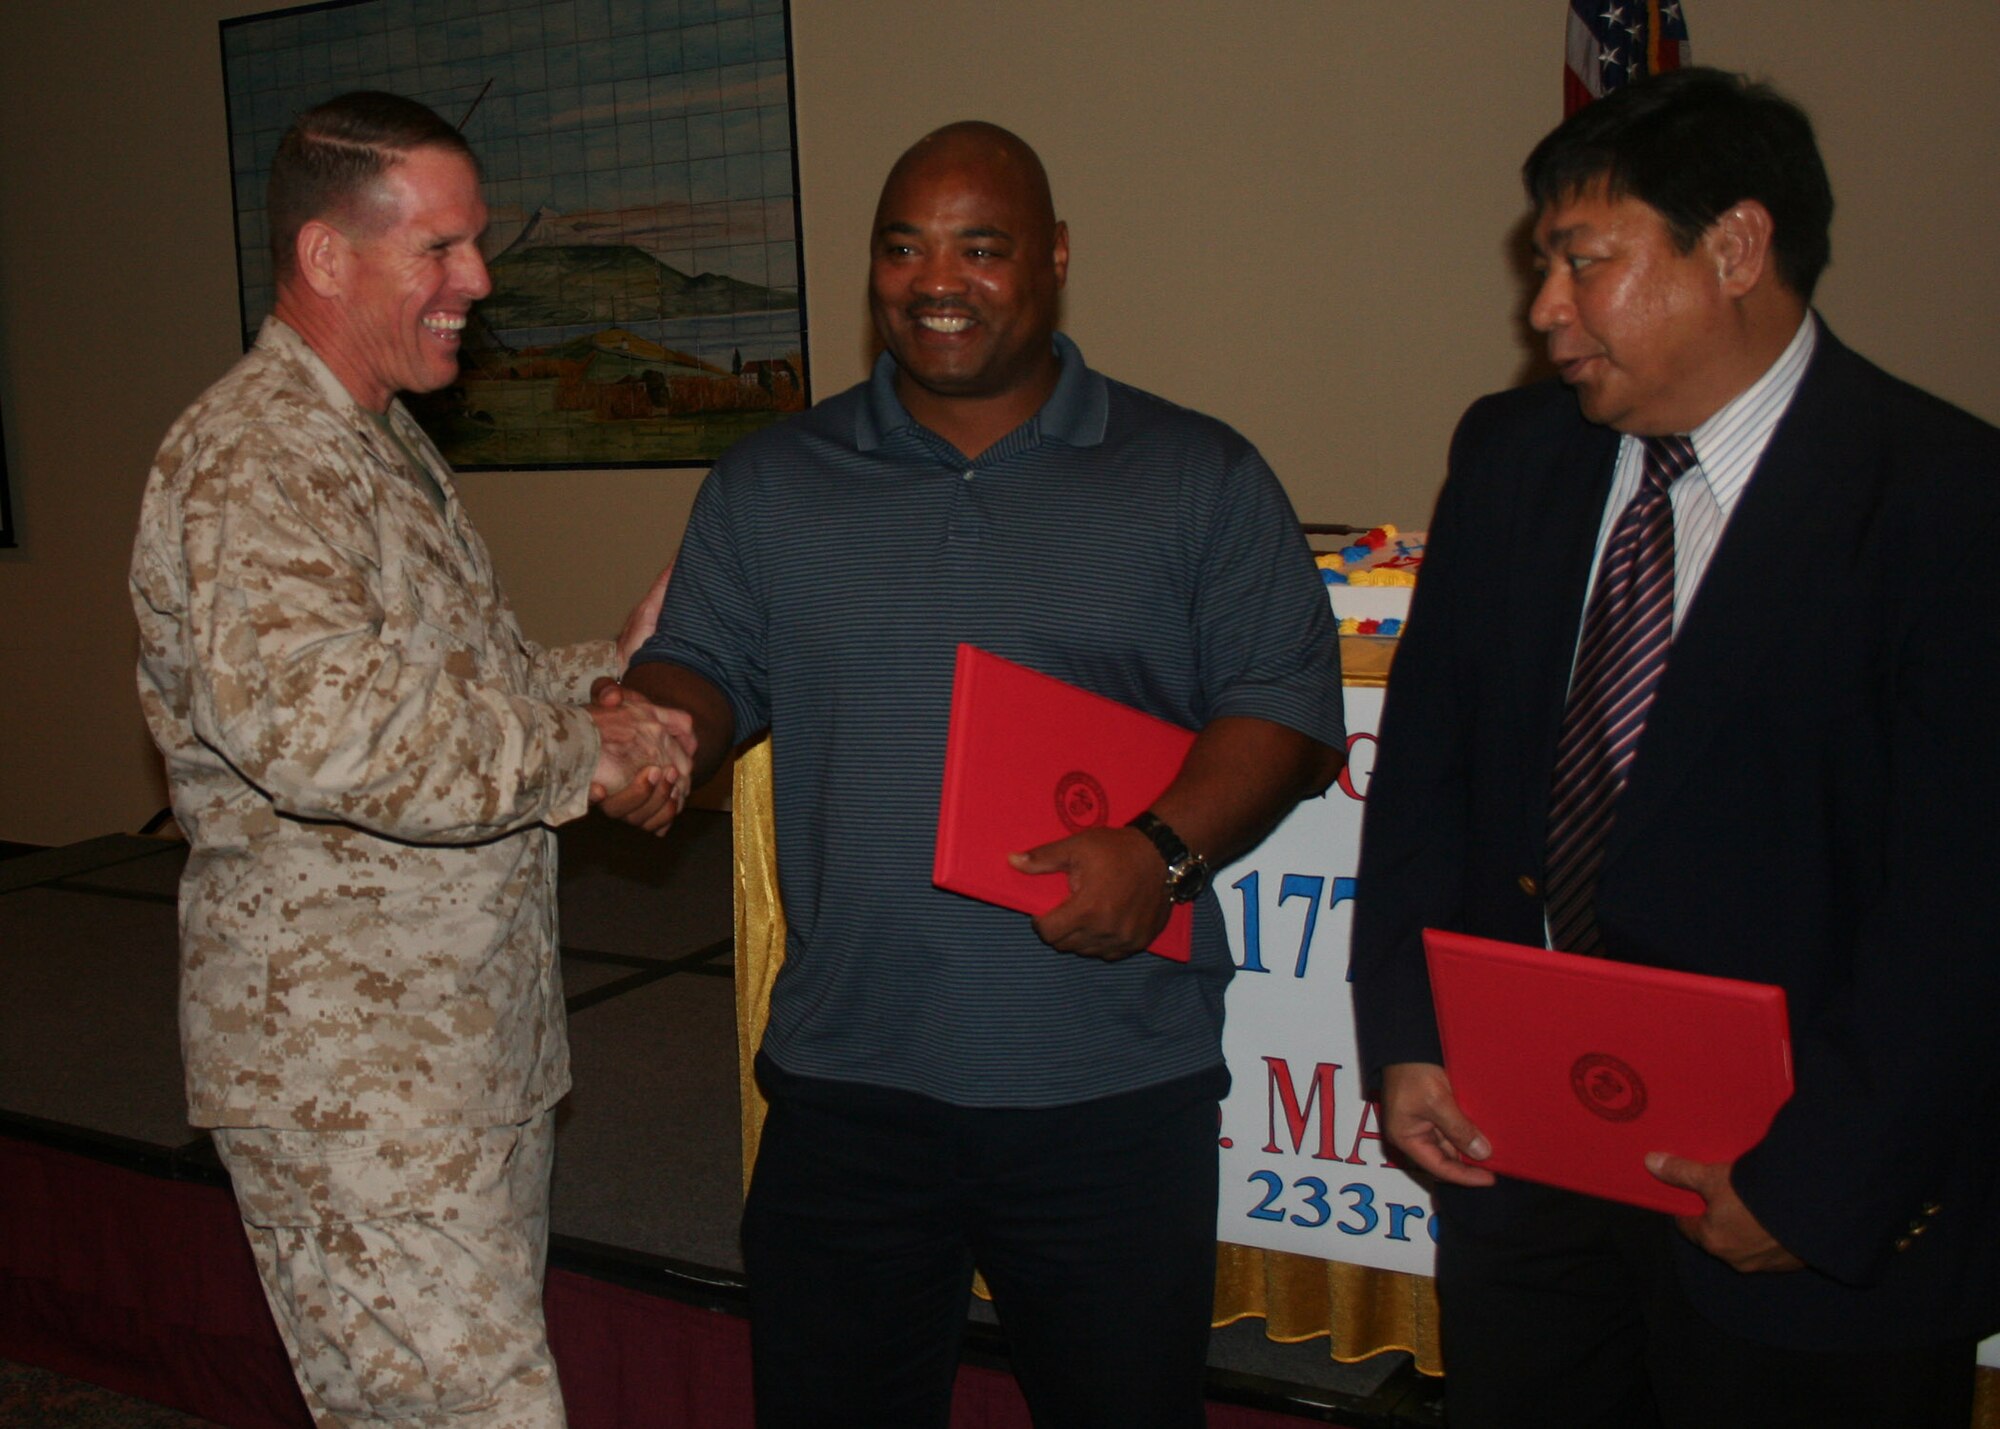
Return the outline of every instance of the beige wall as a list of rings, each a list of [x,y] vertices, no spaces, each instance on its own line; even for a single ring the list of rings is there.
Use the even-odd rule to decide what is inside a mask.
[[[1526,369],[1508,241],[1522,214],[1514,172],[1527,147],[1559,117],[1560,0],[1259,0],[793,0],[813,378],[822,395],[859,378],[866,354],[862,245],[876,184],[899,148],[935,123],[975,115],[1013,126],[1043,150],[1074,239],[1067,324],[1097,366],[1233,421],[1267,451],[1306,519],[1424,524],[1453,420],[1468,400]],[[22,550],[0,554],[0,839],[55,843],[136,826],[165,800],[135,704],[122,568],[150,451],[177,411],[236,356],[234,268],[216,20],[273,7],[217,0],[96,0],[96,4],[10,4],[0,20],[0,390]],[[1935,0],[1921,10],[1869,0],[1779,6],[1754,0],[1693,0],[1691,19],[1698,58],[1775,77],[1815,112],[1841,204],[1821,307],[1841,335],[1888,366],[1990,418],[2000,420],[2000,244],[1994,244],[2000,104],[1981,61],[2000,50],[2000,7],[1987,0]],[[466,492],[532,633],[547,640],[606,632],[677,540],[698,472],[471,475]]]

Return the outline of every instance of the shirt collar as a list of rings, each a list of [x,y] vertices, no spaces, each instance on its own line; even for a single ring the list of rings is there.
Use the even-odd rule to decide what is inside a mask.
[[[277,354],[305,371],[318,387],[329,406],[357,421],[364,413],[352,395],[302,335],[274,313],[265,318],[256,340],[256,346]]]
[[[1095,446],[1103,442],[1108,422],[1108,388],[1105,377],[1086,366],[1079,348],[1065,333],[1053,334],[1053,345],[1060,362],[1058,382],[1048,399],[1026,425],[1035,437],[1058,440],[1075,447]],[[892,354],[885,350],[877,357],[856,421],[856,447],[863,452],[877,450],[887,438],[904,429],[923,430],[900,401],[895,382],[897,367]],[[1014,449],[1014,442],[1002,442],[994,448]]]
[[[1818,329],[1815,317],[1809,310],[1786,349],[1758,380],[1690,433],[1702,472],[1725,518],[1733,510],[1776,428],[1794,397],[1817,346]]]
[[[362,407],[302,334],[274,314],[265,317],[254,344],[298,366],[317,386],[330,409],[341,416],[361,438],[365,446],[392,469],[400,469],[403,457],[418,459],[425,473],[449,501],[455,492],[448,464],[425,455],[434,449],[413,416],[396,395],[385,413],[376,413]]]

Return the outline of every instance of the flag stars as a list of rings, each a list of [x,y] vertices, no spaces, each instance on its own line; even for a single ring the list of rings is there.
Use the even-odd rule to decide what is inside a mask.
[[[1568,17],[1567,83],[1573,84],[1566,106],[1572,110],[1579,102],[1574,95],[1603,95],[1658,71],[1676,69],[1691,62],[1683,0],[1661,0],[1655,4],[1636,4],[1631,0],[1572,0]],[[1604,6],[1600,12],[1591,10],[1596,3]]]

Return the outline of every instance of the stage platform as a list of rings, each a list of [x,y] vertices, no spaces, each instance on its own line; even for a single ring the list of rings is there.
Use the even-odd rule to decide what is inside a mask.
[[[578,1424],[746,1426],[747,1381],[667,1403],[640,1383],[585,1386],[584,1376],[634,1376],[635,1358],[616,1347],[651,1335],[646,1374],[743,1379],[747,1371],[737,1230],[741,1181],[732,966],[731,851],[728,815],[691,809],[663,841],[592,816],[562,831],[561,911],[575,1087],[560,1111],[552,1216],[551,1330]],[[0,1177],[0,1218],[17,1232],[0,1238],[0,1354],[136,1392],[181,1393],[139,1363],[167,1342],[138,1328],[130,1374],[120,1371],[118,1336],[79,1323],[93,1289],[57,1266],[51,1239],[120,1237],[136,1216],[192,1214],[227,1247],[226,1183],[205,1136],[186,1125],[175,1026],[175,892],[185,850],[177,840],[115,835],[0,861],[0,1148],[14,1174]],[[1395,1353],[1346,1367],[1329,1358],[1325,1339],[1276,1345],[1253,1319],[1215,1332],[1210,1360],[1211,1424],[1254,1429],[1327,1422],[1365,1429],[1442,1424],[1440,1387]],[[1027,1421],[1006,1370],[1005,1344],[984,1303],[972,1299],[957,1422],[996,1429]],[[245,1253],[225,1294],[191,1294],[167,1318],[197,1318],[219,1297],[252,1322],[260,1308]],[[242,1354],[269,1357],[275,1348],[241,1325]],[[140,1208],[93,1223],[79,1202]],[[242,1423],[286,1423],[282,1404],[260,1419],[245,1410]],[[133,1256],[152,1253],[138,1227]],[[667,1365],[667,1350],[698,1363]]]

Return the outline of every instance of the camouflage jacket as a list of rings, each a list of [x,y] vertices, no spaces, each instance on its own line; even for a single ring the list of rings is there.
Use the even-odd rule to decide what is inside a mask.
[[[294,331],[273,318],[245,357],[187,410],[168,433],[147,482],[130,585],[140,630],[139,692],[191,851],[181,890],[181,1032],[191,1119],[195,1125],[379,1129],[518,1121],[556,1101],[570,1084],[556,933],[554,825],[583,814],[599,744],[582,702],[591,677],[614,670],[611,641],[546,651],[525,640],[456,494],[448,467],[399,402],[390,416],[404,442],[431,466],[447,503],[442,516],[403,456]]]

